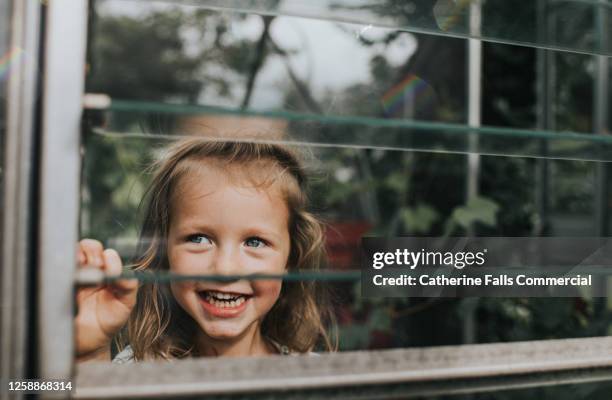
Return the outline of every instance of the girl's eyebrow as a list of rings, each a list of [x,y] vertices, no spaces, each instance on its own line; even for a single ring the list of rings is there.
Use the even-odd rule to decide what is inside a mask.
[[[279,238],[281,235],[275,231],[277,230],[275,229],[271,229],[259,227],[250,227],[243,230],[245,231],[247,235],[258,236],[263,236],[275,238]]]
[[[213,231],[215,227],[212,227],[209,225],[201,223],[185,221],[181,224],[177,224],[177,229],[181,232],[202,232]]]
[[[201,233],[214,232],[216,229],[216,227],[205,223],[199,222],[192,222],[186,221],[181,224],[176,225],[178,232],[183,234],[188,233],[192,233],[197,232]],[[266,236],[274,238],[280,238],[282,234],[276,233],[277,229],[268,227],[256,226],[249,226],[241,229],[241,232],[246,235],[255,236]]]
[[[202,231],[210,231],[214,230],[214,227],[207,223],[202,221],[196,221],[192,218],[185,218],[180,221],[175,220],[170,223],[171,228],[173,227],[176,232],[183,234],[187,232]]]

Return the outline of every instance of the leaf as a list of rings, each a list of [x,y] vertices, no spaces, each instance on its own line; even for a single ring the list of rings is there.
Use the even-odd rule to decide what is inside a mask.
[[[388,175],[384,180],[383,186],[398,193],[403,193],[407,188],[408,182],[404,173],[398,172],[393,172]]]
[[[392,327],[392,323],[389,311],[387,307],[379,307],[372,310],[367,321],[367,325],[370,330],[377,330],[385,332],[390,332]]]
[[[495,202],[489,199],[481,197],[475,197],[469,201],[466,205],[455,208],[451,215],[447,231],[452,231],[453,226],[457,225],[465,229],[467,229],[475,223],[480,223],[492,227],[496,225],[497,221],[497,213],[499,209],[499,205]]]
[[[400,217],[405,227],[412,233],[426,233],[430,231],[432,226],[439,218],[438,212],[432,207],[428,205],[420,204],[413,208],[406,207],[401,210]]]
[[[351,324],[353,325],[341,326],[338,329],[340,350],[344,351],[349,350],[355,350],[367,348],[370,338],[370,330],[367,326],[355,324]]]

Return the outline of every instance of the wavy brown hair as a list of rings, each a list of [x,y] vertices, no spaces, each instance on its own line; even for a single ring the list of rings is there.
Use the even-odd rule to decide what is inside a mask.
[[[134,270],[155,272],[170,270],[165,246],[171,219],[172,201],[179,184],[183,178],[214,162],[227,169],[237,167],[245,174],[266,174],[265,183],[278,183],[289,210],[290,251],[288,261],[288,270],[318,270],[325,261],[324,238],[322,223],[307,210],[306,177],[300,156],[290,148],[281,145],[246,142],[214,141],[198,138],[179,141],[168,149],[164,157],[153,165],[154,172],[152,181],[143,200],[144,217]],[[138,292],[136,305],[125,327],[115,340],[120,350],[130,343],[136,360],[181,358],[198,355],[194,345],[194,339],[199,327],[174,299],[167,285],[153,283],[141,285]],[[328,301],[328,293],[319,283],[310,281],[284,282],[278,300],[261,322],[262,335],[297,352],[309,352],[319,343],[327,351],[335,348],[325,326],[333,320]]]

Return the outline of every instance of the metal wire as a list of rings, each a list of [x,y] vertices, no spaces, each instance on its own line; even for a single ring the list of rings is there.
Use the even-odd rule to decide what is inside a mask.
[[[111,99],[111,102],[105,110],[115,112],[150,113],[165,113],[178,115],[209,114],[215,114],[239,116],[250,116],[293,121],[304,121],[328,124],[343,125],[349,124],[374,127],[419,129],[427,131],[440,131],[451,134],[460,134],[477,133],[481,135],[487,135],[573,141],[603,143],[612,143],[612,137],[568,131],[557,131],[509,128],[493,126],[471,127],[461,124],[400,119],[391,119],[362,116],[321,115],[288,111],[261,111],[218,106],[187,104],[179,104]],[[167,135],[174,138],[177,136]]]
[[[336,270],[322,271],[298,271],[285,274],[246,274],[222,275],[218,274],[200,275],[194,275],[178,274],[167,271],[137,271],[125,270],[121,275],[113,276],[106,276],[102,270],[95,268],[82,268],[77,270],[75,282],[77,286],[86,286],[108,284],[124,279],[136,279],[140,282],[145,283],[166,283],[190,281],[204,281],[227,282],[239,280],[272,280],[295,281],[359,281],[361,278],[361,271],[357,270],[341,271]]]

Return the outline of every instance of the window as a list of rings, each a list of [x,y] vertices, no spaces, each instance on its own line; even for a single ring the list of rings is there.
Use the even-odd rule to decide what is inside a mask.
[[[326,359],[286,358],[273,365],[265,360],[224,360],[213,365],[207,360],[188,360],[178,366],[158,365],[160,375],[140,376],[146,365],[129,370],[109,366],[78,366],[79,397],[96,397],[101,389],[99,377],[112,375],[117,395],[148,395],[156,383],[181,394],[257,390],[330,391],[359,384],[366,390],[385,390],[389,393],[429,395],[545,385],[574,382],[585,383],[608,379],[610,364],[608,331],[609,306],[605,300],[585,297],[550,299],[428,299],[416,298],[373,301],[361,298],[352,272],[358,269],[359,240],[363,235],[608,236],[609,218],[606,197],[610,140],[603,133],[609,130],[609,51],[605,20],[610,6],[586,1],[538,2],[520,9],[505,2],[381,2],[375,6],[322,2],[309,6],[296,1],[243,5],[231,2],[199,1],[142,2],[111,0],[94,3],[89,11],[88,70],[84,89],[73,84],[70,120],[74,122],[79,91],[88,93],[83,136],[82,185],[77,188],[75,175],[65,177],[68,190],[81,193],[80,237],[95,237],[119,251],[126,261],[135,256],[139,225],[138,205],[150,178],[142,168],[160,155],[167,144],[182,136],[287,142],[313,153],[309,166],[323,173],[314,183],[313,207],[330,222],[326,237],[331,267],[348,280],[330,283],[336,296],[335,312],[339,320],[340,351],[365,351],[338,355],[339,370],[332,370]],[[75,146],[56,153],[69,155],[62,167],[77,171],[75,125],[70,126]],[[208,374],[210,381],[187,374],[181,378],[166,374],[196,365]],[[58,239],[66,251],[77,231]],[[221,380],[230,371],[243,386]],[[334,377],[324,383],[300,379],[304,377]],[[65,310],[57,309],[52,318],[66,320]],[[66,194],[47,186],[57,199]],[[58,324],[45,315],[48,328]],[[381,371],[367,369],[380,361]],[[382,349],[398,349],[396,353],[378,352]],[[62,323],[64,335],[71,325]],[[73,19],[85,17],[76,10]],[[75,204],[65,204],[68,214]],[[85,25],[75,23],[76,33]]]

